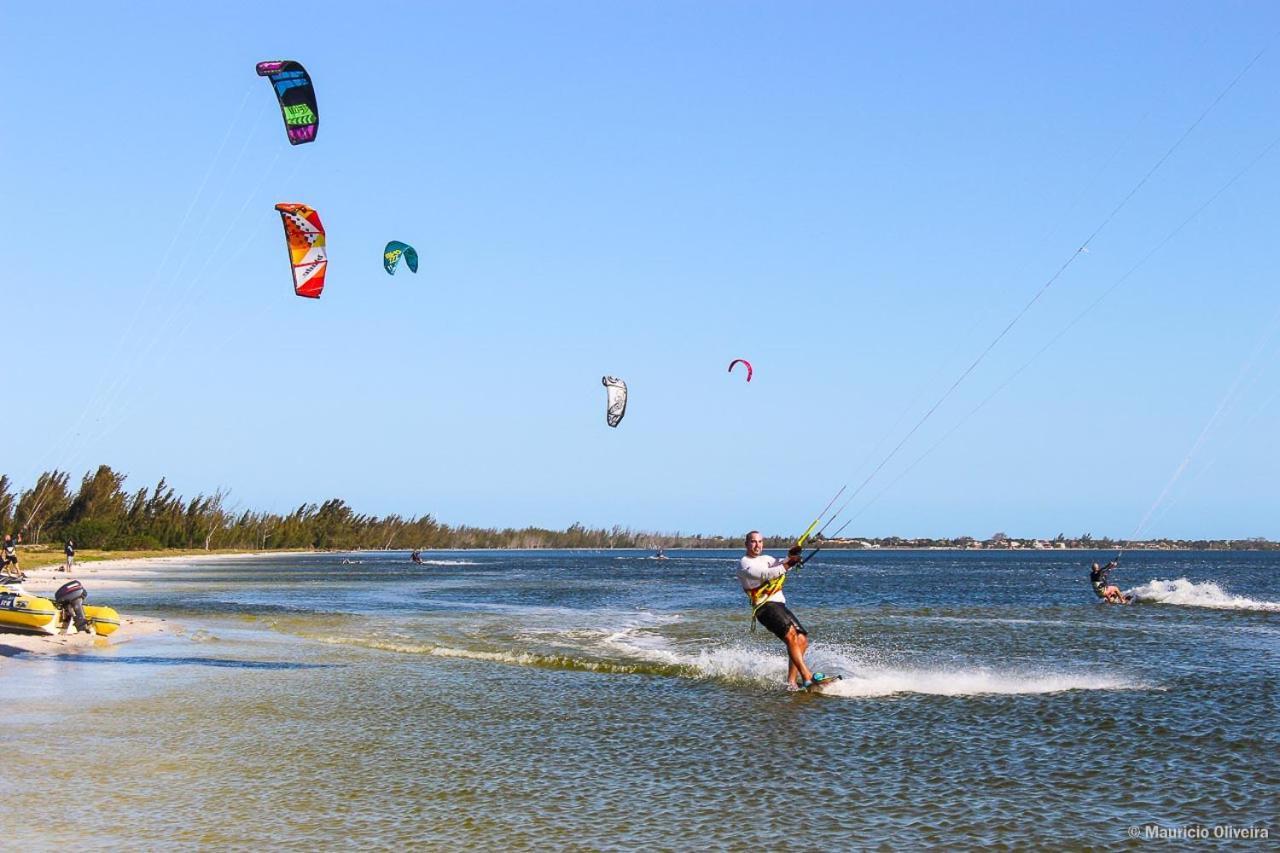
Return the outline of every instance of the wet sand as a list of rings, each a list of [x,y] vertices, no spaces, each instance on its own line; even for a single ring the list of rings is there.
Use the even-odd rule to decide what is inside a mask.
[[[171,630],[173,626],[165,620],[147,617],[131,617],[122,615],[120,627],[109,637],[78,633],[63,635],[54,635],[11,631],[0,628],[0,672],[5,667],[5,658],[20,654],[55,655],[74,649],[86,649],[118,644],[139,637]]]

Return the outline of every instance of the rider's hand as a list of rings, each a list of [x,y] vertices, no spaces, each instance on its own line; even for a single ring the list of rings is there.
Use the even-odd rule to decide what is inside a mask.
[[[802,552],[802,546],[797,545],[790,548],[788,552],[788,557],[796,557],[801,556]]]

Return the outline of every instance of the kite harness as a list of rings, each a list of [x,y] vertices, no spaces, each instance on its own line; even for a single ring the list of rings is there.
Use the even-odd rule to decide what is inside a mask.
[[[755,589],[745,590],[752,606],[751,621],[751,631],[754,632],[757,621],[757,615],[759,611],[772,595],[781,591],[787,579],[793,571],[801,567],[819,551],[821,547],[815,547],[811,552],[783,574],[776,578],[765,582]],[[796,545],[797,550],[802,546]]]
[[[765,582],[755,589],[745,590],[752,607],[750,630],[754,633],[757,622],[757,613],[773,594],[781,591],[790,573],[801,567],[821,550],[821,545],[818,545],[789,570],[778,577]],[[806,542],[813,534],[819,523],[848,486],[843,486],[797,540],[791,551],[798,554],[804,547]]]

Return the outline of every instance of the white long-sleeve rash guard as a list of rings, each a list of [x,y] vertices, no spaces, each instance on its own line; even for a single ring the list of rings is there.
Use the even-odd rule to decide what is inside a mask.
[[[744,590],[749,592],[758,588],[765,583],[784,575],[787,570],[784,560],[761,554],[757,557],[742,556],[737,573],[737,577]],[[780,589],[767,597],[764,601],[785,603],[785,597]]]

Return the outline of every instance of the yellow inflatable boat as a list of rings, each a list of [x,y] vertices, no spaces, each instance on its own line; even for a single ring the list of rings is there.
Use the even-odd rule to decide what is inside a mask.
[[[53,601],[27,594],[18,586],[0,586],[0,628],[47,633],[56,633],[59,612]]]
[[[20,585],[0,586],[0,629],[15,630],[40,633],[55,634],[62,630],[60,612],[54,601],[26,593]],[[120,627],[121,621],[117,612],[112,607],[93,605],[83,605],[84,614],[95,634],[102,636],[108,636]],[[66,631],[75,632],[75,625],[68,624]]]

